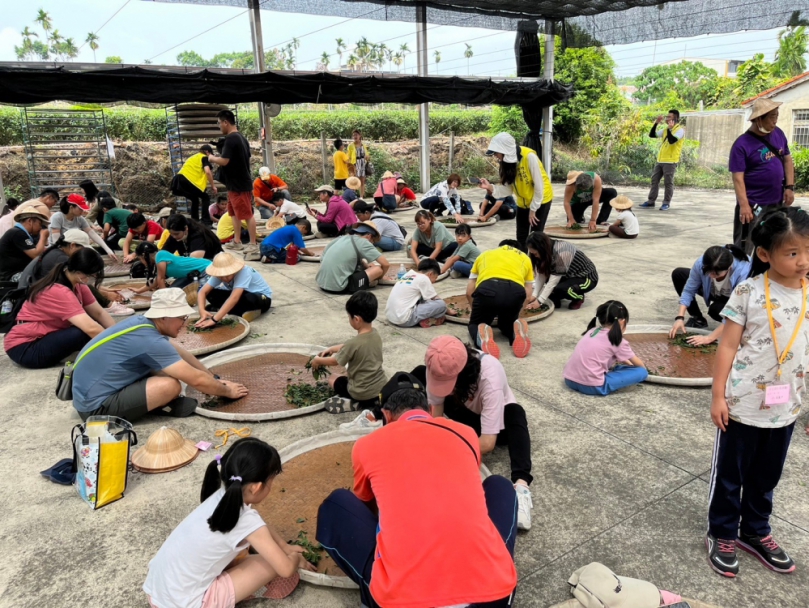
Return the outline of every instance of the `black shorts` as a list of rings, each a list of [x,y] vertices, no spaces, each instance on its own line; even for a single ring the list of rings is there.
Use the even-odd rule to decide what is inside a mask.
[[[114,416],[123,418],[130,422],[134,421],[145,416],[148,412],[146,388],[147,382],[151,376],[147,376],[127,386],[106,398],[98,409],[92,412],[79,412],[84,421],[91,416]]]
[[[334,186],[335,190],[344,190],[346,186],[346,179],[334,179]]]
[[[379,409],[380,404],[378,395],[370,399],[362,400],[357,399],[351,395],[348,389],[348,376],[339,376],[334,383],[334,389],[337,396],[354,401],[357,401],[359,405],[358,409],[361,410],[368,409],[373,411]],[[382,419],[381,417],[377,417],[378,421]]]

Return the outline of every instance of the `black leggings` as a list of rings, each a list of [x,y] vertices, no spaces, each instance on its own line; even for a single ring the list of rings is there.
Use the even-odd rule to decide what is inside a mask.
[[[443,248],[439,254],[435,259],[439,262],[443,262],[447,259],[454,253],[458,246],[456,242],[455,242]],[[432,255],[434,251],[433,247],[419,243],[417,246],[416,252],[418,256],[424,256],[428,257]]]
[[[245,291],[243,291],[241,296],[237,303],[228,313],[232,315],[240,316],[249,311],[260,310],[262,314],[268,311],[271,305],[271,299],[263,295]],[[231,295],[231,291],[223,289],[212,289],[206,296],[208,309],[220,309]]]
[[[513,281],[496,279],[488,279],[479,285],[475,290],[472,296],[473,300],[468,329],[472,342],[476,344],[479,324],[491,325],[496,316],[498,320],[498,326],[502,334],[509,340],[509,344],[514,343],[514,323],[518,318],[526,298],[526,288]]]
[[[603,188],[601,194],[599,212],[596,221],[599,224],[607,221],[612,210],[610,202],[617,197],[617,190],[613,188]],[[581,203],[571,204],[571,211],[575,221],[580,224],[584,222],[584,214],[586,210],[592,206],[592,201]]]
[[[384,424],[384,418],[378,395],[371,399],[363,400],[359,400],[350,394],[348,387],[348,376],[339,376],[334,383],[334,390],[337,396],[355,401],[359,404],[357,409],[361,411],[367,409],[371,411],[377,421],[381,420]]]
[[[578,277],[563,277],[551,293],[550,298],[556,307],[560,306],[562,300],[580,301],[584,299],[584,294],[592,290],[598,285],[598,278]]]
[[[185,197],[191,204],[190,214],[193,219],[200,220],[200,210],[202,214],[202,221],[205,223],[211,223],[211,219],[209,213],[210,198],[206,191],[201,191],[183,175],[177,174],[176,189],[172,192],[176,195]]]
[[[531,226],[529,218],[530,212],[529,208],[524,208],[518,207],[516,215],[516,240],[524,246],[528,237],[529,233],[534,231],[543,232],[545,227],[552,203],[552,201],[541,205],[536,212],[536,217],[538,221],[536,225]]]
[[[345,234],[348,227],[348,225],[342,229],[338,229],[336,224],[332,222],[325,222],[318,220],[317,223],[317,230],[327,237],[336,237]]]
[[[10,359],[22,367],[33,369],[47,368],[58,364],[59,362],[73,353],[79,351],[90,341],[91,337],[74,325],[68,328],[49,333],[38,340],[19,345],[6,351]]]
[[[504,406],[504,428],[497,436],[496,445],[503,446],[508,446],[511,468],[511,481],[515,482],[520,479],[529,484],[533,481],[532,475],[531,442],[524,408],[520,404],[512,403]],[[444,401],[444,413],[449,418],[473,428],[479,437],[481,433],[481,416],[456,401],[451,394]],[[416,367],[411,373],[426,385],[426,366],[422,365]]]
[[[730,298],[712,294],[708,303],[708,315],[717,322],[724,322],[720,314]],[[672,273],[671,277],[675,289],[678,295],[681,296],[690,274],[690,269],[686,268],[676,268]],[[697,295],[704,297],[702,286],[700,286],[697,291],[694,298],[687,308],[688,313],[692,318],[699,319],[705,319],[696,298]]]

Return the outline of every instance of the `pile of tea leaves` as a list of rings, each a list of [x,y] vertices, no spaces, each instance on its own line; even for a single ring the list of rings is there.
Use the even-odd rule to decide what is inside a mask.
[[[457,316],[462,317],[471,315],[471,308],[461,307],[455,304],[450,303],[447,308],[454,313],[456,313],[452,316]]]
[[[304,548],[303,556],[307,561],[316,566],[322,558],[324,549],[320,544],[314,544],[309,540],[306,531],[301,530],[298,535],[297,539],[290,543]]]
[[[575,223],[571,226],[566,228],[568,230],[574,231],[578,231],[583,229],[583,226],[577,223]]]
[[[688,339],[694,337],[705,337],[699,334],[688,333],[677,335],[674,339],[670,339],[670,342],[675,345],[680,347],[698,351],[703,354],[712,354],[716,352],[718,345],[719,344],[715,343],[704,345],[693,345],[688,342]]]
[[[221,326],[228,327],[236,325],[239,323],[238,319],[231,317],[225,317],[214,326],[206,328],[197,328],[195,325],[196,321],[191,322],[186,328],[188,332],[193,333],[208,333],[213,331],[217,327]]]
[[[311,371],[313,377],[315,381],[319,381],[324,378],[325,378],[331,374],[331,371],[327,367],[323,366],[317,368],[313,368],[312,363],[313,359],[318,355],[312,355],[307,362],[305,366],[306,369]]]
[[[313,385],[305,382],[289,383],[284,392],[284,396],[287,402],[294,407],[301,408],[320,403],[335,395],[333,389],[329,386],[328,382],[319,381]]]

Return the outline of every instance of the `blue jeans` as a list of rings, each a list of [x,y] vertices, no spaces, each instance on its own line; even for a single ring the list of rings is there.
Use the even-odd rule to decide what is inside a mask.
[[[286,261],[286,250],[280,250],[271,245],[264,245],[263,242],[260,246],[260,252],[262,256],[266,256],[272,262],[277,263],[281,263]]]
[[[382,236],[376,244],[376,246],[383,251],[398,251],[402,249],[403,245],[391,237]]]
[[[588,386],[566,379],[565,380],[566,385],[573,390],[584,394],[598,396],[605,396],[623,388],[645,381],[648,376],[648,372],[645,367],[618,365],[606,374],[605,381],[602,386]]]
[[[465,277],[469,277],[470,275],[473,264],[468,262],[461,261],[459,260],[453,264],[452,269],[453,270],[460,273]]]
[[[361,605],[371,608],[378,607],[370,592],[370,584],[376,549],[376,536],[378,529],[378,519],[358,497],[348,490],[338,489],[331,493],[319,507],[316,538],[347,576],[360,587]],[[513,557],[516,538],[517,500],[513,484],[503,476],[493,475],[483,481],[484,494],[489,516],[503,539],[509,552]],[[499,601],[484,604],[488,606],[509,606],[511,597]],[[422,516],[414,513],[414,517]]]

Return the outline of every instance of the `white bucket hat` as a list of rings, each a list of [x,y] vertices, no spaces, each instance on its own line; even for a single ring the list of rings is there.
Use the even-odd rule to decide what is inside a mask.
[[[516,163],[518,159],[517,160],[516,148],[517,144],[513,136],[505,132],[501,132],[494,136],[491,141],[486,154],[491,155],[495,153],[500,153],[504,155],[503,162],[512,163]]]
[[[80,245],[84,247],[89,247],[91,243],[88,234],[82,230],[73,228],[68,230],[62,235],[65,242]]]
[[[269,168],[265,166],[266,167],[261,167],[259,170],[259,177],[263,179],[268,177],[272,174]]]
[[[185,292],[181,289],[177,288],[166,288],[155,291],[152,296],[151,306],[144,314],[145,317],[151,319],[184,317],[195,313],[195,310],[188,305]]]

